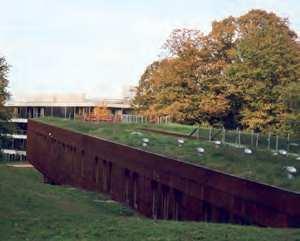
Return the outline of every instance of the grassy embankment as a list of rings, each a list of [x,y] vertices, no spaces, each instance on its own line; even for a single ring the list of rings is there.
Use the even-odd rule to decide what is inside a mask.
[[[33,169],[8,167],[0,163],[0,240],[7,241],[94,241],[144,241],[148,240],[163,241],[213,241],[220,240],[227,241],[231,240],[242,241],[278,241],[282,240],[295,241],[300,239],[300,229],[273,229],[223,224],[165,221],[153,221],[139,216],[131,210],[117,203],[110,201],[103,195],[63,186],[52,186],[43,184],[41,176]]]
[[[222,145],[218,147],[208,141],[190,140],[186,140],[182,147],[179,147],[177,141],[178,138],[161,134],[146,132],[138,129],[142,127],[147,127],[156,128],[152,125],[123,124],[91,123],[79,121],[67,120],[56,118],[44,118],[39,121],[60,127],[90,135],[107,139],[120,143],[161,154],[165,155],[185,161],[209,167],[252,180],[258,181],[283,188],[299,192],[300,190],[300,161],[293,156],[285,156],[279,155],[275,156],[269,151],[265,150],[256,150],[253,155],[248,155],[244,154],[243,149]],[[298,172],[293,179],[288,179],[287,176],[286,166],[295,166]],[[189,131],[189,126],[174,125],[169,127],[165,126],[169,130],[180,132]],[[203,156],[198,156],[196,149],[198,147],[202,147],[206,150]],[[142,138],[146,138],[150,140],[147,147],[142,147]]]

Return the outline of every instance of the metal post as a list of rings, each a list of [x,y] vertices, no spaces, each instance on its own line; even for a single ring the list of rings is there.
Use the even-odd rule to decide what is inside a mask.
[[[278,150],[278,145],[279,143],[278,144],[279,140],[278,138],[279,138],[277,134],[276,137],[276,153]]]
[[[222,142],[225,143],[225,139],[226,131],[224,127],[223,128],[223,133]]]
[[[289,153],[290,145],[290,135],[288,132],[287,141],[287,150]]]
[[[212,128],[210,126],[209,133],[209,141],[211,141],[212,135]]]
[[[271,132],[269,132],[268,135],[268,150],[270,150],[271,140]]]
[[[258,147],[259,139],[259,133],[257,133],[256,140],[256,149]]]
[[[254,139],[253,141],[254,137],[253,139],[254,135],[254,130],[252,130],[251,133],[251,144],[253,147],[253,143]]]

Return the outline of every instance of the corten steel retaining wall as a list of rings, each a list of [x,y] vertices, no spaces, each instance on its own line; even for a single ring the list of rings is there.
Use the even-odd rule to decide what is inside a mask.
[[[126,204],[148,217],[163,219],[190,220],[200,220],[216,222],[226,222],[276,227],[300,227],[300,194],[265,185],[222,173],[203,167],[183,162],[115,143],[102,139],[81,134],[35,121],[30,120],[28,124],[28,159],[44,176],[47,180],[55,184],[66,184],[109,194],[113,199]]]

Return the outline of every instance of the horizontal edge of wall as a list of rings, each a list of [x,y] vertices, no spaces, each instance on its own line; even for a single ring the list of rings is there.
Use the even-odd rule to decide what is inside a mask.
[[[183,191],[191,192],[189,194],[197,193],[197,184],[206,186],[243,199],[259,203],[264,206],[280,211],[296,218],[300,216],[300,193],[289,191],[265,184],[249,180],[197,165],[166,157],[158,154],[148,152],[100,138],[87,135],[37,121],[29,120],[29,129],[34,129],[38,131],[51,133],[58,140],[63,139],[64,135],[73,136],[68,141],[70,145],[75,145],[83,141],[89,144],[89,152],[93,153],[98,156],[97,150],[93,150],[98,141],[103,145],[111,146],[108,151],[103,150],[100,158],[108,159],[113,162],[119,162],[120,156],[126,165],[131,163],[138,164],[145,173],[153,178],[171,185],[170,180],[166,180],[160,179],[161,173],[166,173],[176,175],[188,180],[191,184],[191,187],[182,187]],[[30,160],[30,150],[28,159]],[[113,147],[114,151],[110,152]]]

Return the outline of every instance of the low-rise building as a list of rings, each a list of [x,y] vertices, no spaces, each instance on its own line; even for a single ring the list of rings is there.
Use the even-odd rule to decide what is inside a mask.
[[[16,99],[12,99],[6,102],[5,106],[11,110],[12,118],[10,121],[14,123],[16,127],[13,133],[4,133],[9,139],[4,146],[0,147],[5,159],[10,160],[22,160],[26,159],[27,122],[29,118],[35,118],[49,116],[73,119],[77,117],[92,113],[95,107],[103,104],[114,115],[121,115],[130,113],[131,109],[129,98],[119,99],[89,99],[83,94],[48,94],[44,95],[34,95]]]

